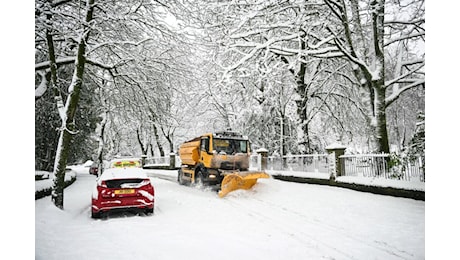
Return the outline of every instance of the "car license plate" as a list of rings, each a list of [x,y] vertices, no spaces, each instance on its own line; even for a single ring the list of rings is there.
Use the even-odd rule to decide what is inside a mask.
[[[135,193],[135,190],[133,189],[118,189],[120,190],[116,190],[113,192],[117,195],[124,194],[131,194]]]

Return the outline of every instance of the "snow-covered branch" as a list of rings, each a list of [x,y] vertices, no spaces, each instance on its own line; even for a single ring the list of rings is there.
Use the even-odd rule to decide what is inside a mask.
[[[419,63],[423,63],[424,65],[425,61],[424,59],[414,59],[412,60],[408,60],[401,63],[401,65],[402,67],[410,65],[418,64]]]
[[[93,59],[87,59],[85,60],[87,64],[98,67],[103,69],[110,70],[118,67],[122,65],[135,60],[136,59],[130,58],[128,59],[124,59],[115,64],[109,65],[111,64],[105,64],[100,62]],[[67,57],[60,59],[56,60],[56,63],[58,67],[62,65],[65,65],[74,64],[75,62],[76,57]],[[50,61],[46,61],[38,63],[34,66],[36,71],[40,71],[48,69],[50,66]],[[42,76],[43,72],[37,72]],[[39,86],[36,90],[36,97],[37,95],[37,90],[38,92]]]
[[[405,35],[392,39],[388,40],[384,45],[386,47],[394,43],[405,40],[419,37],[423,37],[425,36],[425,32],[418,32],[420,33],[408,34],[410,35]]]
[[[66,65],[75,63],[75,56],[71,56],[73,57],[66,57],[58,59],[56,59],[56,64],[58,67],[62,65]],[[42,62],[35,64],[35,69],[36,71],[40,70],[44,70],[50,68],[51,61],[45,61],[43,62]]]
[[[295,33],[293,34],[280,37],[276,37],[268,40],[264,43],[263,44],[257,43],[253,43],[253,49],[242,58],[236,63],[233,65],[225,69],[227,73],[231,71],[236,69],[242,65],[252,57],[260,50],[268,48],[271,48],[272,45],[277,42],[286,41],[296,39],[302,35],[301,33]],[[233,48],[244,46],[244,47],[248,47],[250,45],[246,43],[239,43],[229,46]]]
[[[51,1],[51,5],[52,7],[56,7],[69,2],[72,2],[72,0],[54,0],[56,1]]]
[[[309,49],[319,49],[322,45],[327,44],[334,40],[334,36],[332,35],[328,37],[325,37],[325,38],[321,40],[317,43],[313,45],[308,45]]]
[[[407,78],[408,76],[412,75],[419,70],[425,66],[425,64],[423,60],[420,65],[413,69],[391,80],[385,82],[385,88],[386,88],[396,83],[398,83],[403,79]],[[417,78],[416,80],[418,80]]]
[[[385,21],[385,25],[399,24],[406,25],[414,25],[422,23],[425,23],[425,18],[421,18],[419,19],[410,21],[398,20],[389,20]]]
[[[422,79],[415,80],[412,84],[410,84],[398,89],[399,90],[395,91],[385,99],[385,107],[387,107],[392,103],[404,92],[408,90],[419,86],[423,86],[423,88],[425,84],[425,80],[424,78]]]
[[[135,59],[131,58],[126,58],[128,59],[123,59],[118,62],[114,64],[104,64],[95,60],[91,59],[86,59],[87,64],[98,67],[102,69],[109,70],[116,69],[116,68],[133,61],[135,61]]]
[[[90,47],[92,48],[88,50],[87,55],[89,55],[93,52],[101,48],[109,46],[113,46],[117,47],[125,45],[135,46],[139,46],[149,41],[153,41],[156,39],[149,37],[136,42],[130,41],[112,42],[104,42]]]
[[[268,26],[260,26],[256,29],[247,31],[248,32],[243,32],[230,35],[229,37],[230,39],[234,39],[245,38],[250,36],[259,35],[270,30],[285,28],[288,29],[295,29],[295,27],[290,23],[285,22],[285,23],[276,24]]]
[[[354,56],[346,50],[346,49],[336,37],[334,40],[339,50],[353,63],[354,63],[364,70],[364,72],[368,73],[368,75],[371,75],[371,71],[365,63],[365,62]]]

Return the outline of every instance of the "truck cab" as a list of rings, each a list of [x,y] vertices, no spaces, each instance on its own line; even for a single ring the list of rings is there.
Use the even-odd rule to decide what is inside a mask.
[[[249,148],[248,138],[238,134],[230,132],[219,132],[214,134],[210,134],[201,138],[200,149],[201,161],[205,167],[209,168],[225,170],[247,170],[249,167],[249,157],[250,153]]]
[[[226,173],[238,171],[246,171],[249,167],[249,157],[250,155],[249,142],[247,137],[234,132],[217,132],[215,133],[208,133],[184,143],[180,148],[179,153],[183,164],[179,172],[178,178],[179,182],[201,183],[208,184],[220,184]]]

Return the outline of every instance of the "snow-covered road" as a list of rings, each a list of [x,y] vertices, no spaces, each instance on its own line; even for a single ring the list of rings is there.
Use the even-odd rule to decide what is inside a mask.
[[[94,220],[90,218],[90,203],[91,193],[96,177],[79,172],[76,182],[65,190],[65,211],[55,209],[48,197],[35,201],[35,259],[220,259],[403,259],[425,259],[425,202],[358,192],[341,188],[284,182],[272,179],[261,179],[251,191],[234,191],[220,200],[214,191],[205,191],[178,185],[174,180],[175,172],[149,170],[156,190],[155,214],[151,216],[124,215],[111,217],[105,220]]]

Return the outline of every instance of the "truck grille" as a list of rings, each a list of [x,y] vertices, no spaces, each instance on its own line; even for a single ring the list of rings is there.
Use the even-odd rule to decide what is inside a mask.
[[[226,161],[228,162],[223,162],[222,161],[221,166],[220,168],[225,170],[240,169],[241,167],[240,163],[236,163],[230,162]]]

